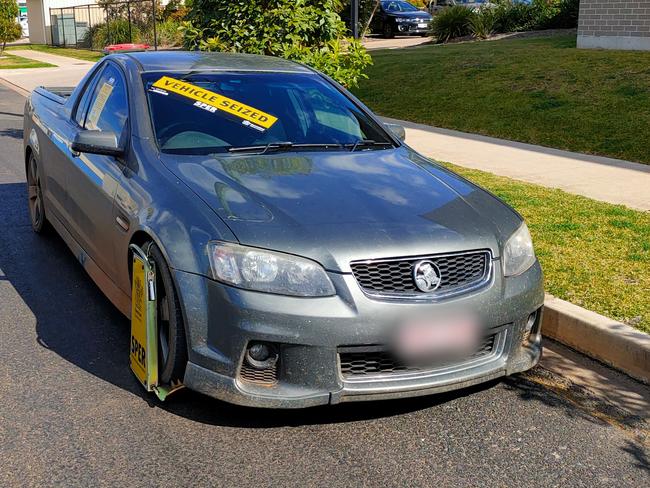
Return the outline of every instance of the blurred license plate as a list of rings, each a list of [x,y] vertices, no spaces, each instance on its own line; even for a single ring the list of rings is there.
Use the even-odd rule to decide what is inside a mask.
[[[418,28],[426,28],[427,26],[427,24],[425,23],[419,23],[418,26]]]
[[[478,346],[479,330],[477,322],[471,317],[462,317],[439,319],[423,319],[404,324],[399,330],[396,343],[397,352],[404,357],[418,358],[423,357],[459,355],[472,352]]]

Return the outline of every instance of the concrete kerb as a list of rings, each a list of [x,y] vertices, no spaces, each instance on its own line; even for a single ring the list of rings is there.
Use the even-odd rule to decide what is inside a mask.
[[[585,309],[550,295],[546,295],[542,334],[627,374],[632,377],[650,385],[650,335],[637,330],[630,326]]]

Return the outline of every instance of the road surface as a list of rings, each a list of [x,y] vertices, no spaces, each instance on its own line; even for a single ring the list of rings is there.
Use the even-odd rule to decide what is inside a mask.
[[[0,486],[290,486],[590,486],[650,486],[650,469],[647,431],[642,420],[581,392],[544,369],[456,393],[409,400],[352,404],[298,411],[267,411],[235,407],[185,390],[162,404],[145,395],[128,368],[129,324],[99,292],[58,236],[39,237],[33,234],[28,221],[22,150],[22,97],[0,86]]]

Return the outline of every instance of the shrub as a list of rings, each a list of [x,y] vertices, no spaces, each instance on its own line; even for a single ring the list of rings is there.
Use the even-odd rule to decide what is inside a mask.
[[[556,28],[570,28],[577,27],[579,0],[533,0],[531,4],[515,3],[511,0],[502,0],[492,9],[496,18],[495,25],[496,32],[510,32]]]
[[[183,45],[183,33],[181,30],[181,22],[175,21],[171,15],[167,20],[156,24],[156,29],[157,43],[158,47],[177,47]],[[142,31],[141,40],[152,46],[154,45],[153,27],[151,25]]]
[[[470,32],[476,37],[482,39],[486,39],[494,33],[496,28],[496,16],[491,8],[484,8],[475,13],[470,20]]]
[[[514,3],[510,0],[506,0],[498,3],[492,10],[495,18],[495,30],[498,32],[512,32],[528,30],[533,23],[533,9],[530,4],[518,3]]]
[[[543,20],[539,28],[573,28],[577,27],[578,23],[579,0],[563,0],[555,2],[555,7],[549,13],[548,17]]]
[[[469,9],[460,5],[456,5],[444,9],[433,18],[431,25],[431,32],[437,38],[438,42],[446,42],[451,39],[464,36],[470,34],[471,30],[471,21],[474,16],[473,12]]]
[[[142,38],[141,32],[139,28],[136,24],[131,24],[131,28],[129,31],[129,23],[127,19],[118,18],[93,26],[87,30],[81,42],[82,46],[97,50],[101,50],[109,44],[116,44],[133,42],[134,43],[141,42]]]
[[[362,70],[371,63],[371,58],[359,42],[345,37],[347,29],[337,13],[340,4],[340,0],[193,0],[189,6],[188,21],[182,24],[185,48],[202,50],[241,52],[284,57],[314,66],[346,86],[355,86],[359,78],[364,77]]]

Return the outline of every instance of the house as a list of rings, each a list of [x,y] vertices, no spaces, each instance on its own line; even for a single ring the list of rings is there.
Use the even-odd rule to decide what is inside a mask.
[[[53,17],[50,14],[50,9],[65,9],[70,7],[91,4],[95,4],[95,0],[27,0],[27,4],[29,31],[29,39],[32,44],[52,44],[52,21]],[[74,28],[74,21],[66,22],[66,15],[71,17],[72,13],[72,8],[68,13],[64,10],[62,16],[54,15],[54,23],[58,23],[68,24]]]
[[[578,48],[593,48],[639,50],[650,50],[650,0],[580,0],[579,19],[577,43]]]

